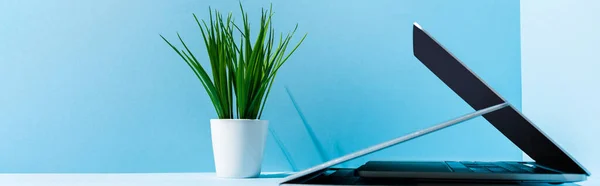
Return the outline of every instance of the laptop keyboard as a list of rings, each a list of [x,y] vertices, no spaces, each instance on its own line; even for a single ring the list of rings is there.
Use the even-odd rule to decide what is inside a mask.
[[[535,173],[535,168],[524,165],[518,162],[446,162],[453,170],[455,172],[465,172],[488,173]]]

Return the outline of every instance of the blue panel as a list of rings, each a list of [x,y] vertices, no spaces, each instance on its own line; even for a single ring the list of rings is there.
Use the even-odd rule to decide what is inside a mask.
[[[215,117],[210,101],[198,81],[187,67],[157,35],[162,34],[174,40],[178,30],[187,41],[196,41],[190,45],[204,61],[207,57],[191,14],[196,12],[200,18],[208,17],[207,6],[238,13],[237,1],[195,1],[189,0],[167,1],[116,0],[94,1],[24,1],[11,0],[0,2],[0,42],[0,153],[0,172],[182,172],[214,170],[208,120]],[[411,23],[417,21],[498,91],[514,104],[521,106],[520,91],[519,1],[442,0],[404,1],[387,0],[377,1],[340,0],[322,1],[276,1],[272,3],[275,10],[275,26],[278,31],[290,30],[299,22],[299,33],[309,32],[307,40],[281,70],[271,95],[264,118],[271,121],[271,127],[286,146],[296,166],[301,169],[320,163],[323,159],[311,141],[303,123],[310,125],[323,147],[326,160],[472,111],[466,104],[412,56]],[[521,152],[485,121],[479,119],[381,152],[369,157],[380,159],[467,159],[478,160],[521,159]],[[270,135],[263,170],[267,171],[290,170],[290,166]],[[245,1],[244,5],[256,19],[261,7],[268,7],[268,1]],[[297,101],[294,107],[285,86]],[[366,158],[345,165],[359,165]],[[300,117],[297,107],[303,112],[304,120]]]
[[[522,1],[522,53],[523,111],[533,122],[567,152],[592,173],[586,182],[579,183],[583,185],[600,185],[600,158],[600,149],[597,144],[600,140],[598,118],[600,107],[600,89],[598,85],[600,64],[600,57],[598,53],[598,43],[600,43],[600,27],[597,23],[600,14],[597,10],[600,6],[600,1],[566,1],[552,0],[541,3],[532,1]]]

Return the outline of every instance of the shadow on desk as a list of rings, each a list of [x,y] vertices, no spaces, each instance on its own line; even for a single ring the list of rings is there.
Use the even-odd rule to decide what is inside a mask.
[[[359,179],[359,180],[347,185],[367,185],[374,186],[382,185],[380,186],[387,185],[410,186],[580,186],[572,183],[559,184],[537,183],[508,182],[474,182],[466,181],[462,182],[462,181],[458,182],[454,181],[433,181],[423,180],[419,181],[411,180],[406,180],[390,179],[386,180],[378,179]],[[343,183],[339,185],[344,185]]]
[[[576,184],[545,184],[527,183],[523,183],[519,184],[515,183],[416,183],[414,184],[407,184],[407,186],[580,186]]]
[[[387,179],[360,179],[358,180],[354,180],[350,182],[339,181],[340,185],[383,185],[414,186],[581,186],[573,183],[558,184],[536,183],[485,183],[481,182],[477,183],[459,182],[421,182],[401,180]],[[288,176],[294,173],[285,172],[287,173],[261,173],[260,178],[267,178],[280,179]],[[330,185],[330,180],[323,180],[315,179],[303,185],[309,186],[314,185]],[[326,182],[319,182],[324,181]]]
[[[281,173],[261,173],[258,178],[284,178],[288,176],[294,174],[292,173],[283,172]]]
[[[300,181],[302,180],[296,180],[296,182],[288,182],[282,185],[298,185],[301,183],[308,186],[313,185],[341,185],[345,186],[352,185],[359,185],[382,186],[387,185],[410,186],[577,186],[579,185],[571,183],[559,184],[537,183],[509,182],[489,182],[474,180],[465,180],[461,181],[453,180],[428,180],[406,179],[382,178],[369,178],[359,177],[353,174],[347,175],[342,175],[338,174],[336,177],[335,173],[329,175],[317,176],[308,180]]]

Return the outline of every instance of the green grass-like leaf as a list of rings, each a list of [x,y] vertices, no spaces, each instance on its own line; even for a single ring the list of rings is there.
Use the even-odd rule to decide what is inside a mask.
[[[277,72],[306,38],[306,33],[290,51],[286,53],[287,48],[291,41],[297,29],[297,24],[292,32],[285,35],[280,34],[278,41],[272,24],[272,6],[267,10],[262,10],[258,32],[253,37],[250,26],[249,16],[240,2],[240,8],[242,16],[242,24],[237,26],[231,13],[225,17],[219,11],[209,8],[210,21],[198,20],[195,14],[193,16],[200,30],[209,58],[212,78],[185,43],[181,36],[177,34],[179,40],[184,50],[179,49],[161,35],[161,37],[186,63],[190,67],[205,89],[212,102],[217,114],[220,119],[260,119]],[[235,38],[238,33],[240,38]]]

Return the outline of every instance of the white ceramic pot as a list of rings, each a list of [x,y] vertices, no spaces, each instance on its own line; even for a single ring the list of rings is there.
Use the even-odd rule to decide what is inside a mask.
[[[211,133],[216,173],[217,177],[232,178],[250,178],[260,176],[261,167],[268,129],[268,120],[238,119],[211,119]]]

